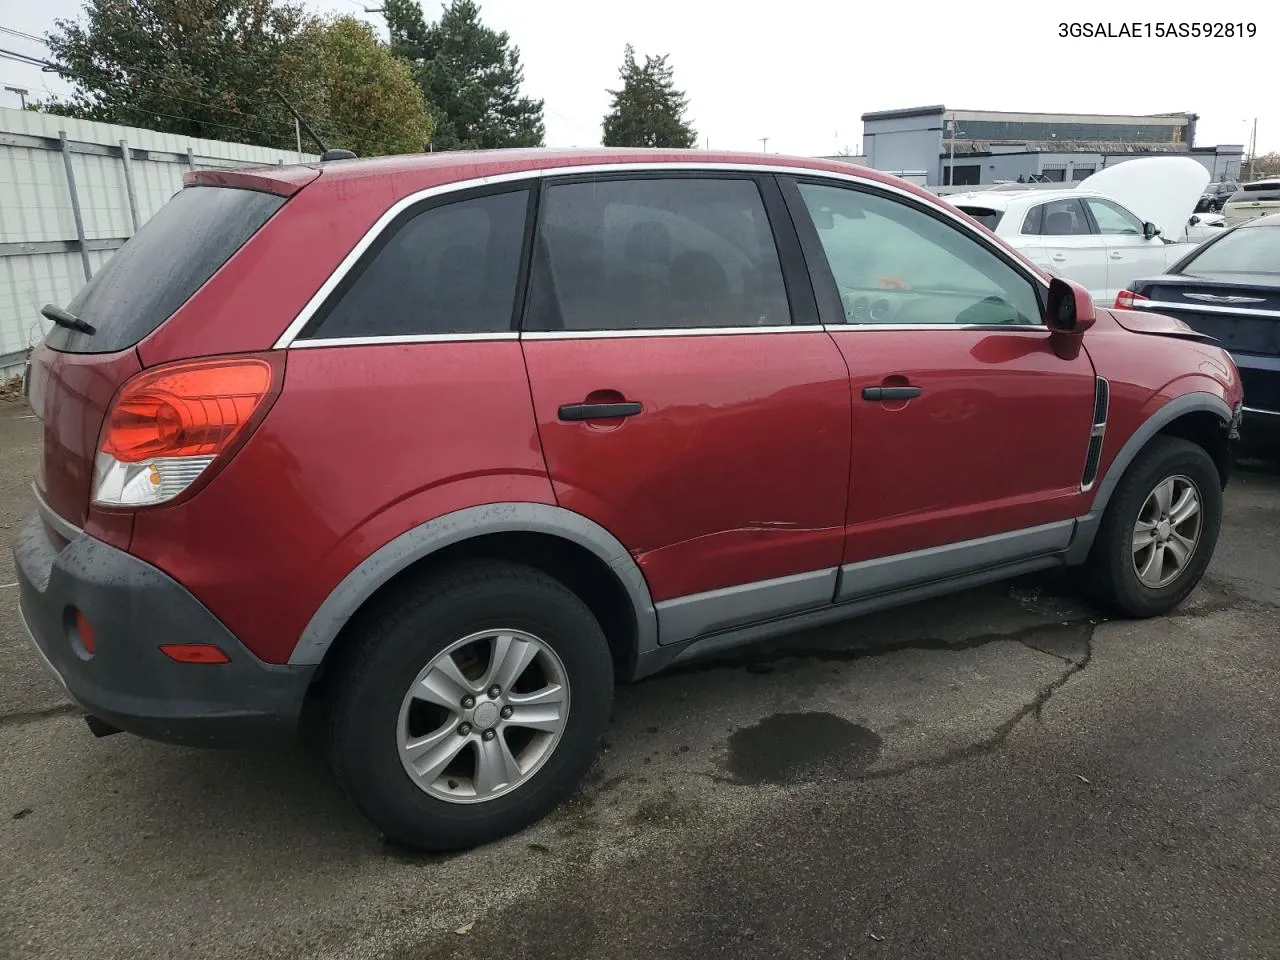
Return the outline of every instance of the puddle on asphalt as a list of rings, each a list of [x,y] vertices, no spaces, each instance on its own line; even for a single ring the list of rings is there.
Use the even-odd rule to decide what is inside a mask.
[[[784,785],[832,776],[845,776],[862,771],[878,758],[882,747],[882,738],[873,731],[828,712],[774,714],[752,726],[735,731],[729,738],[728,769],[739,783],[751,785],[768,783]]]

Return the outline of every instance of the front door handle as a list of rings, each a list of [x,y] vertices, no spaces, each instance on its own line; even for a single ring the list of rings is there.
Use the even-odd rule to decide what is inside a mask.
[[[558,412],[559,420],[564,421],[578,421],[602,419],[623,418],[639,414],[643,406],[637,402],[606,402],[604,403],[580,403],[560,406]]]
[[[1052,254],[1051,259],[1055,262],[1065,262],[1067,258],[1064,254]]]
[[[865,387],[862,391],[862,399],[869,401],[881,401],[904,400],[915,398],[921,395],[922,388],[915,386],[881,386],[879,387]]]
[[[1119,260],[1123,259],[1123,254],[1119,252],[1112,252],[1110,255],[1111,259]]]

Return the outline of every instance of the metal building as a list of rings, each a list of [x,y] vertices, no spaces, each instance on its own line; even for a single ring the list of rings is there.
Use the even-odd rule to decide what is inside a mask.
[[[1214,181],[1239,177],[1244,145],[1194,146],[1198,115],[1186,112],[1155,115],[1058,114],[960,110],[934,105],[863,114],[863,152],[867,165],[880,170],[925,170],[931,186],[991,184],[1006,181],[1068,182],[1082,180],[1098,170],[1129,159],[1170,153],[1190,156],[1205,165]]]

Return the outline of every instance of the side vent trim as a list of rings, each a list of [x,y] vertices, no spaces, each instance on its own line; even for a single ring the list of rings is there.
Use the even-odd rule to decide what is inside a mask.
[[[1095,382],[1095,401],[1093,419],[1081,482],[1081,492],[1087,492],[1095,485],[1098,476],[1109,410],[1109,382],[1099,376]]]

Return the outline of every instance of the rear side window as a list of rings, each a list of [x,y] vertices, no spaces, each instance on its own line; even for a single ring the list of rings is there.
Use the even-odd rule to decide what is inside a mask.
[[[957,207],[988,229],[994,231],[1003,216],[1003,211],[986,208],[966,206]]]
[[[541,221],[531,276],[526,329],[568,331],[770,326],[792,323],[778,252],[757,184],[751,179],[675,178],[622,180],[552,184],[543,189]]]
[[[232,188],[199,186],[182,189],[107,261],[67,306],[67,311],[97,328],[91,335],[54,325],[44,342],[54,350],[79,353],[109,353],[134,346],[171,316],[280,209],[286,199],[269,193]]]
[[[303,334],[304,339],[390,337],[511,332],[529,194],[527,188],[450,202],[423,210],[388,228],[363,261],[346,278]]]

